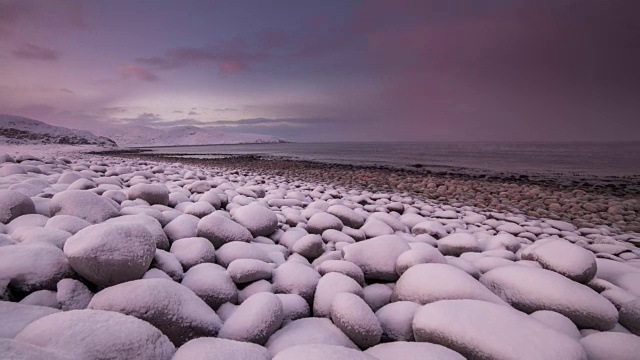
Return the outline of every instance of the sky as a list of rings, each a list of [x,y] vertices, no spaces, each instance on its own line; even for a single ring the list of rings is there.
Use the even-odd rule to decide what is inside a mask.
[[[0,112],[25,116],[58,125],[91,130],[129,124],[162,127],[178,125],[214,126],[220,130],[274,135],[297,141],[640,141],[640,0],[619,0],[221,0],[0,0]]]

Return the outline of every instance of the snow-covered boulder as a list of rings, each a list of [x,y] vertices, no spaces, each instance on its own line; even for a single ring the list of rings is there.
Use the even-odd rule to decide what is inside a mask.
[[[272,276],[273,289],[275,293],[282,294],[295,294],[300,296],[310,303],[313,300],[317,285],[321,278],[320,274],[310,267],[299,263],[289,261],[281,265],[273,271]]]
[[[30,324],[16,336],[16,340],[37,346],[46,349],[70,355],[73,359],[94,360],[99,360],[107,358],[111,360],[126,360],[130,359],[149,360],[170,360],[175,351],[173,344],[156,328],[147,322],[115,312],[91,310],[73,310],[54,314],[38,319]]]
[[[254,259],[269,263],[272,262],[268,254],[255,244],[236,241],[223,244],[216,252],[216,262],[226,268],[227,268],[232,261],[239,259]]]
[[[364,218],[359,214],[352,209],[346,206],[337,204],[336,205],[332,205],[328,208],[327,208],[326,212],[340,219],[342,223],[346,226],[356,229],[360,228],[364,223]]]
[[[218,309],[221,305],[228,302],[232,303],[236,303],[238,298],[238,290],[230,275],[220,265],[209,263],[203,263],[191,267],[184,275],[182,282],[183,285],[191,290],[203,300],[214,310]]]
[[[563,315],[559,313],[552,311],[544,310],[540,310],[530,314],[531,317],[552,328],[570,337],[575,339],[579,339],[582,337],[578,328],[570,319]]]
[[[453,233],[438,240],[438,250],[444,255],[459,256],[464,253],[469,252],[478,252],[482,251],[481,245],[474,235],[470,233]]]
[[[341,220],[337,217],[328,213],[324,212],[320,212],[315,214],[308,220],[307,225],[307,232],[314,234],[322,234],[324,231],[329,229],[342,230],[343,226],[344,226]]]
[[[531,260],[539,262],[543,268],[554,271],[572,280],[585,284],[595,277],[597,271],[597,267],[595,255],[590,251],[564,240],[554,240],[544,241],[539,241],[528,247],[522,253],[522,260]]]
[[[7,224],[14,219],[22,215],[35,213],[35,206],[33,201],[27,196],[19,192],[11,190],[0,189],[0,223]]]
[[[156,219],[150,216],[142,214],[138,214],[136,215],[126,215],[112,218],[104,222],[107,223],[135,223],[143,225],[151,234],[158,249],[167,250],[169,249],[169,241],[164,231],[160,222]]]
[[[398,342],[386,343],[377,345],[366,350],[365,353],[374,357],[380,360],[397,360],[400,358],[403,360],[465,360],[465,357],[450,349],[440,345],[424,342],[416,342],[396,341]]]
[[[263,206],[253,204],[249,204],[235,209],[232,216],[235,221],[249,230],[253,236],[267,236],[272,234],[277,229],[278,221],[276,214],[269,209]]]
[[[352,278],[362,286],[364,286],[365,280],[364,274],[361,268],[355,264],[349,261],[341,260],[326,260],[321,263],[316,269],[320,275],[324,275],[330,272],[337,272],[343,274]]]
[[[482,275],[480,281],[489,289],[517,309],[527,313],[531,313],[540,310],[549,310],[557,312],[571,319],[578,327],[602,330],[608,330],[614,327],[618,320],[618,311],[608,300],[587,286],[574,282],[559,274],[552,271],[530,267],[514,265],[494,269]]]
[[[50,229],[34,226],[23,226],[15,229],[11,234],[11,238],[16,241],[23,244],[32,243],[47,243],[62,249],[66,241],[72,234],[63,230],[50,228]]]
[[[73,271],[63,252],[58,248],[49,244],[32,243],[28,244],[0,246],[0,279],[4,279],[9,281],[8,287],[13,290],[24,293],[45,289],[53,290],[56,286],[57,282],[64,278],[72,275]]]
[[[169,199],[169,191],[165,186],[156,184],[137,184],[129,188],[127,192],[127,196],[129,200],[141,199],[145,201],[151,205],[158,204],[164,205],[168,205]]]
[[[331,308],[331,318],[334,324],[340,329],[357,345],[362,349],[366,349],[379,343],[382,335],[382,329],[377,318],[371,309],[364,300],[360,297],[351,293],[345,292],[337,294],[334,298]]]
[[[469,359],[547,359],[586,360],[586,354],[577,341],[548,327],[524,314],[506,306],[500,306],[489,302],[477,300],[444,300],[425,305],[416,312],[413,322],[415,341],[439,344],[458,352]]]
[[[279,298],[274,294],[263,292],[253,295],[245,300],[225,322],[220,331],[219,336],[221,338],[240,341],[251,342],[263,345],[269,338],[281,325],[284,319],[283,305]]]
[[[379,283],[373,283],[375,284],[368,285],[363,288],[363,299],[371,309],[375,312],[380,308],[388,304],[390,301],[393,291],[392,287],[388,285]]]
[[[198,236],[197,233],[197,227],[200,220],[198,217],[188,214],[180,215],[169,222],[163,229],[166,235],[170,241],[175,241],[180,239],[194,237]]]
[[[98,195],[90,191],[80,190],[68,190],[57,193],[51,200],[50,209],[51,216],[62,215],[68,215],[75,216],[94,224],[100,223],[110,218],[117,216],[119,209],[108,199]]]
[[[386,305],[381,308],[375,313],[382,328],[382,341],[414,341],[414,336],[412,326],[412,321],[416,311],[420,308],[420,305],[414,302],[408,301],[397,301]]]
[[[183,267],[175,255],[169,252],[157,248],[150,267],[156,268],[161,270],[168,275],[175,281],[180,282],[184,275]]]
[[[324,251],[323,247],[324,243],[321,236],[316,234],[310,234],[302,237],[295,242],[291,248],[292,252],[299,254],[312,261],[322,255]]]
[[[586,352],[589,360],[609,360],[613,359],[620,360],[633,360],[637,359],[640,352],[640,337],[630,334],[615,332],[600,332],[586,336],[579,340]]]
[[[212,244],[207,239],[200,237],[191,237],[187,238],[183,238],[175,241],[171,244],[170,251],[178,260],[185,271],[196,265],[203,263],[215,263],[215,250]]]
[[[440,223],[436,221],[431,220],[427,220],[417,224],[413,226],[411,230],[412,234],[418,235],[423,234],[427,234],[436,238],[439,239],[447,236],[447,231],[444,226]]]
[[[235,241],[250,242],[253,240],[253,236],[249,230],[236,222],[217,213],[213,213],[202,218],[197,225],[197,230],[198,236],[208,239],[214,246],[217,249],[229,242]]]
[[[9,339],[4,339],[0,338],[0,354],[2,354],[3,360],[37,360],[41,359],[52,360],[71,360],[76,359],[70,354],[62,354],[56,351],[46,349],[26,343]]]
[[[442,263],[446,264],[447,262],[446,258],[434,247],[425,243],[426,244],[416,244],[409,250],[399,255],[396,261],[396,273],[400,276],[408,269],[415,265],[425,263]]]
[[[378,360],[377,358],[360,351],[339,346],[331,345],[309,344],[307,345],[302,345],[294,346],[283,351],[276,355],[272,360],[296,360],[300,359],[313,360],[322,360],[326,359],[339,360]]]
[[[191,340],[178,348],[172,360],[211,360],[215,359],[234,360],[272,360],[266,348],[256,344],[212,337],[203,337]]]
[[[74,310],[86,309],[93,295],[93,293],[81,282],[77,280],[67,278],[60,280],[57,284],[56,298],[61,310],[65,311]]]
[[[295,294],[276,294],[281,301],[283,306],[284,319],[283,320],[283,325],[295,320],[302,318],[309,317],[311,313],[310,307],[308,303],[304,298],[299,295]]]
[[[621,324],[634,334],[640,336],[640,298],[636,298],[635,300],[630,301],[623,304],[620,310],[619,315],[620,324]]]
[[[88,306],[89,309],[117,312],[135,317],[145,321],[159,329],[176,345],[180,345],[194,338],[206,336],[216,336],[221,326],[221,320],[209,306],[188,288],[172,281],[163,279],[142,279],[128,282],[109,287],[95,294]]]
[[[238,259],[231,262],[228,267],[227,270],[233,281],[238,284],[248,283],[263,279],[270,279],[272,275],[273,265],[256,259]]]
[[[0,319],[2,319],[2,326],[0,326],[0,338],[13,338],[29,324],[34,321],[42,317],[43,317],[60,311],[50,307],[30,305],[4,301],[0,301]]]
[[[357,350],[357,346],[338,328],[328,319],[324,318],[315,318],[315,317],[296,320],[284,326],[273,334],[269,339],[265,346],[273,357],[279,353],[291,347],[299,345],[321,344],[322,345],[334,345]]]
[[[64,246],[64,252],[74,270],[88,280],[99,286],[109,286],[120,283],[141,278],[148,269],[155,254],[156,244],[151,234],[144,225],[127,222],[123,223],[104,223],[90,226],[80,231],[68,239]]]
[[[383,235],[343,247],[344,260],[352,262],[359,266],[367,279],[387,281],[394,281],[398,279],[398,275],[396,271],[396,265],[398,257],[404,252],[411,249],[405,240],[396,235]]]
[[[65,215],[58,215],[49,219],[46,223],[45,228],[51,228],[60,229],[68,232],[72,234],[76,234],[79,231],[91,225],[92,224],[85,220],[75,216]]]
[[[332,272],[324,275],[318,282],[315,292],[313,306],[313,314],[317,317],[331,317],[331,309],[335,296],[341,293],[346,292],[352,293],[358,296],[362,297],[364,296],[362,287],[353,279],[345,275],[336,272]]]
[[[471,276],[458,268],[446,264],[432,263],[430,264],[419,264],[408,269],[400,278],[397,282],[392,297],[392,301],[412,301],[421,304],[425,304],[435,302],[440,300],[463,299],[471,299],[482,300],[499,304],[504,304],[504,302]]]
[[[55,291],[47,290],[40,290],[31,293],[19,302],[21,304],[48,307],[56,309],[60,308],[59,304],[58,304]]]

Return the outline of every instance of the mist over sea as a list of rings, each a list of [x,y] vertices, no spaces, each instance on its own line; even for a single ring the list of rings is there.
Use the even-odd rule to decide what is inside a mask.
[[[574,175],[605,177],[636,176],[640,175],[640,142],[574,143],[460,143],[438,142],[434,143],[382,142],[333,142],[329,143],[294,143],[187,146],[148,148],[155,153],[171,154],[181,157],[206,159],[232,155],[248,155],[355,165],[379,165],[402,168],[408,167],[439,171],[482,173],[498,172],[519,174]]]

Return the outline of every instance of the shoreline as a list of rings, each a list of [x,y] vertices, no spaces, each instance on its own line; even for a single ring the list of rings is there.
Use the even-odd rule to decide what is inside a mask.
[[[170,163],[178,162],[188,165],[248,172],[247,175],[257,175],[282,176],[289,181],[312,181],[344,187],[348,190],[364,190],[374,192],[396,192],[426,200],[434,200],[444,204],[453,204],[478,207],[488,211],[509,212],[535,218],[545,218],[568,221],[577,226],[593,227],[603,225],[611,226],[620,230],[640,232],[640,186],[630,186],[622,182],[628,177],[613,177],[609,183],[583,181],[512,174],[474,174],[451,171],[434,171],[426,169],[416,169],[396,168],[388,166],[354,165],[339,164],[255,155],[230,155],[223,158],[205,159],[179,157],[175,154],[159,154],[142,151],[120,150],[122,151],[91,152],[91,154]]]

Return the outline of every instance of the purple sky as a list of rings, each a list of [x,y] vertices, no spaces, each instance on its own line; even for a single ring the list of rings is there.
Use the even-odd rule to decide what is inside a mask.
[[[324,1],[288,0],[178,1],[150,0],[0,0],[0,112],[28,116],[54,124],[87,129],[124,123],[161,127],[176,124],[207,126],[214,125],[224,130],[271,134],[299,141],[365,140],[476,140],[481,141],[640,140],[640,0],[400,0]]]

